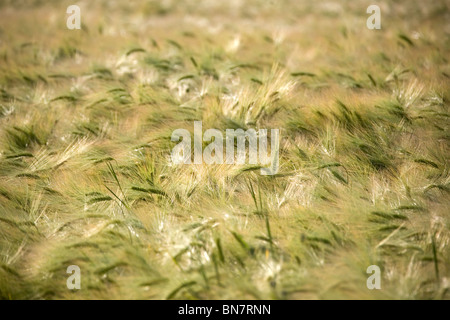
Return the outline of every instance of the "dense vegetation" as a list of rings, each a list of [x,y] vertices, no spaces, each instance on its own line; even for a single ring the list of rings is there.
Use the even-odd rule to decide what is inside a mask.
[[[378,299],[448,299],[450,295],[449,124],[450,74],[449,1],[381,1],[382,30],[369,30],[366,26],[368,1],[185,1],[81,1],[82,30],[66,29],[66,8],[73,3],[65,1],[0,1],[0,299],[233,299],[324,299],[335,298]],[[171,165],[172,132],[180,127],[192,131],[195,120],[203,121],[203,129],[280,128],[280,170],[276,176],[261,176],[258,167],[225,165]],[[368,290],[366,268],[377,264],[382,270],[382,290]],[[67,290],[67,266],[78,265],[81,270],[81,290]]]

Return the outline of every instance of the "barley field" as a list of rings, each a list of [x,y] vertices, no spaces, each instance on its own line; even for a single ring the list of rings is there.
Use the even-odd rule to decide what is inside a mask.
[[[450,3],[444,0],[400,1],[210,0],[162,1],[108,0],[88,1],[0,0],[0,299],[450,299],[450,131]],[[261,175],[259,165],[203,164],[182,165],[171,162],[172,132],[181,128],[193,133],[194,121],[201,121],[205,129],[280,129],[279,170],[275,175]],[[381,8],[381,29],[368,29],[366,8],[375,3]],[[75,4],[81,8],[81,29],[69,30],[67,7]],[[379,266],[381,288],[370,290],[367,285],[369,266]],[[68,266],[79,266],[81,289],[68,289]]]

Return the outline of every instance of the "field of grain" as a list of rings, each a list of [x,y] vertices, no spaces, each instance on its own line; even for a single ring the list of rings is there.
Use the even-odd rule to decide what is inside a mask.
[[[109,0],[87,1],[0,0],[0,299],[450,299],[450,131],[450,4],[447,0],[397,1],[213,0],[159,1]],[[172,132],[180,127],[193,132],[193,121],[202,121],[204,129],[280,129],[279,172],[271,176],[260,175],[259,166],[222,164],[178,165],[171,162]],[[75,4],[81,8],[81,30],[68,30],[66,7]],[[377,4],[381,10],[381,30],[367,29],[368,5]],[[368,290],[366,269],[373,264],[381,269],[381,289]],[[81,272],[81,290],[67,289],[67,267],[77,265]]]

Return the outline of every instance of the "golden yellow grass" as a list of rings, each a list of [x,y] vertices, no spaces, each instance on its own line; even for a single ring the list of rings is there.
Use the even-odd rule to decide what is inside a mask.
[[[194,1],[80,1],[83,30],[67,30],[65,12],[71,1],[0,1],[0,299],[180,299],[448,299],[450,283],[449,182],[449,6],[446,1],[381,2],[382,30],[367,30],[367,1]],[[171,165],[171,133],[177,128],[193,129],[193,121],[203,121],[203,129],[276,128],[281,130],[280,173],[270,178],[247,166],[217,165]],[[382,269],[382,290],[368,290],[366,268],[374,264]],[[68,265],[79,265],[82,274],[81,290],[70,291],[66,286]]]

